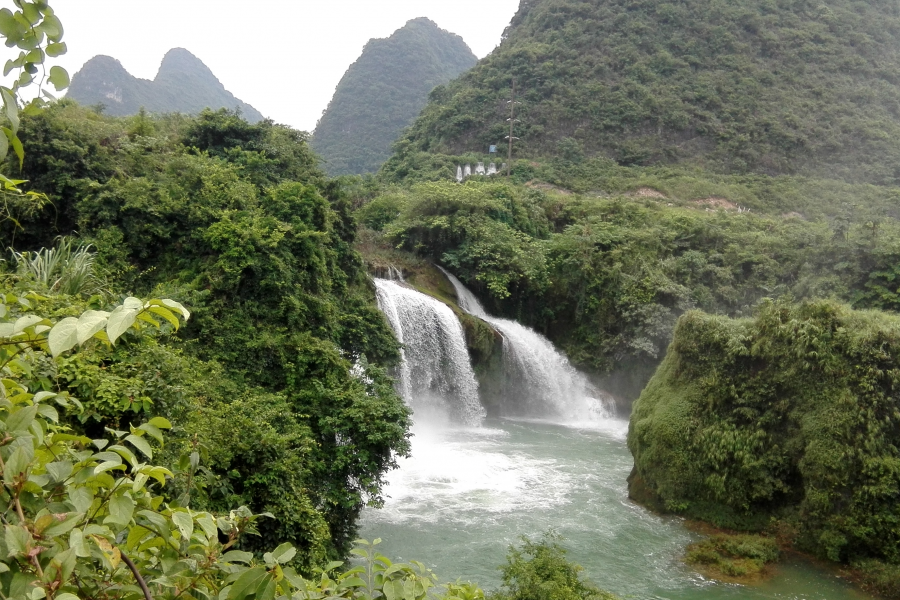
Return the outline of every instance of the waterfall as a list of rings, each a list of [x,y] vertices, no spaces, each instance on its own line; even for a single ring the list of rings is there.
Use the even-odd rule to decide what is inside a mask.
[[[455,288],[460,308],[492,325],[503,337],[504,373],[504,416],[511,416],[558,419],[570,422],[594,422],[607,419],[614,414],[614,401],[609,395],[593,386],[585,375],[574,368],[565,355],[558,351],[548,339],[531,329],[511,320],[497,318],[488,314],[474,295],[454,275],[440,268]]]
[[[470,361],[462,327],[457,317],[447,305],[398,282],[375,278],[378,306],[387,318],[398,339],[405,346],[402,351],[399,382],[401,395],[414,412],[417,422],[422,419],[449,421],[472,426],[479,425],[486,414],[479,401],[478,386]]]

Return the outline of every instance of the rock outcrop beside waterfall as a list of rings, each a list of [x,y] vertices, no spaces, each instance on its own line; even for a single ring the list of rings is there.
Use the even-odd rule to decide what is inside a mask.
[[[857,311],[831,301],[817,301],[794,305],[765,301],[753,319],[735,320],[694,311],[680,318],[668,354],[634,406],[627,442],[635,458],[635,470],[629,480],[632,498],[729,529],[789,532],[800,548],[837,562],[880,560],[896,565],[900,546],[900,458],[897,447],[900,442],[900,372],[900,317],[875,311]]]

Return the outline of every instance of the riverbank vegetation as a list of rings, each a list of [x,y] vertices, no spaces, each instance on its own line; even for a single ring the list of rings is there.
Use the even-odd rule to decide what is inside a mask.
[[[741,534],[736,535],[720,533],[689,545],[686,550],[685,562],[699,569],[707,576],[720,580],[744,583],[753,581],[762,577],[767,566],[779,560],[780,552],[778,545],[774,539],[757,535]]]
[[[896,440],[900,434],[900,408],[896,395],[900,354],[900,316],[878,311],[857,311],[833,301],[786,302],[766,300],[751,318],[733,319],[691,311],[679,320],[668,354],[635,405],[627,441],[636,461],[631,486],[656,496],[657,504],[669,511],[733,529],[752,531],[776,528],[794,530],[792,543],[799,548],[833,561],[854,565],[867,572],[883,574],[898,563],[898,496],[900,485]],[[862,576],[872,584],[879,578]]]

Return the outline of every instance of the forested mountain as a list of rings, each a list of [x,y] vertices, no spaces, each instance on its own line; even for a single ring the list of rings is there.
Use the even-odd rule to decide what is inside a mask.
[[[396,162],[406,163],[439,153],[457,155],[503,141],[506,134],[507,101],[516,80],[521,122],[517,124],[517,156],[531,158],[559,154],[605,156],[625,165],[688,163],[721,172],[812,175],[871,183],[900,182],[900,42],[900,6],[889,1],[853,2],[849,0],[749,0],[745,2],[633,0],[523,0],[497,49],[461,78],[432,92],[430,101],[407,136]]]
[[[391,146],[404,128],[411,124],[426,103],[429,92],[437,86],[446,83],[474,65],[477,59],[461,37],[440,28],[426,17],[412,20],[385,39],[372,39],[366,45],[360,57],[349,68],[341,80],[327,109],[316,126],[312,147],[326,160],[325,168],[331,175],[356,174],[376,171],[391,154]]]
[[[264,119],[261,113],[229,92],[201,60],[183,48],[176,48],[169,51],[163,59],[155,79],[151,81],[135,77],[128,73],[118,60],[108,56],[97,56],[88,61],[73,77],[67,96],[85,105],[103,104],[105,113],[116,116],[126,116],[136,114],[142,106],[149,112],[158,113],[179,112],[195,115],[205,108],[239,110],[248,121],[255,122]]]

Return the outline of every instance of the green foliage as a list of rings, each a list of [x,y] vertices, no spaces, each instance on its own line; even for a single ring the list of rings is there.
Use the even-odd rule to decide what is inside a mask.
[[[433,91],[428,104],[397,146],[397,153],[385,169],[398,175],[435,155],[458,155],[502,142],[508,132],[505,122],[513,78],[521,102],[515,156],[529,159],[556,156],[575,165],[584,158],[601,157],[624,166],[681,163],[704,167],[717,172],[781,174],[795,173],[862,182],[897,184],[898,151],[897,83],[887,74],[898,67],[900,52],[893,39],[900,15],[892,4],[881,2],[858,4],[844,0],[822,3],[753,1],[736,3],[696,0],[681,3],[642,0],[543,0],[522,3],[497,48],[462,77]]]
[[[504,588],[494,597],[506,600],[616,600],[615,596],[598,588],[581,577],[582,567],[567,560],[565,549],[559,545],[560,536],[546,533],[538,543],[523,536],[521,548],[510,546],[507,558],[507,564],[501,567]]]
[[[10,87],[0,86],[3,110],[0,116],[0,164],[5,163],[11,147],[21,170],[24,159],[24,147],[18,135],[21,116],[36,114],[54,98],[44,87],[45,80],[58,91],[64,90],[69,84],[69,77],[64,68],[55,65],[51,67],[48,74],[45,65],[47,58],[57,57],[67,52],[66,43],[62,42],[63,32],[62,24],[47,1],[14,0],[15,9],[0,8],[0,36],[7,47],[19,49],[18,57],[7,59],[3,71],[4,79],[13,74],[13,82]],[[25,192],[19,187],[27,181],[19,178],[11,179],[5,166],[0,169],[0,224],[11,224],[18,228],[17,216],[33,214],[41,209],[46,201],[45,195],[32,191]],[[20,110],[20,90],[32,86],[39,71],[41,75],[37,82],[38,89],[35,97]]]
[[[173,113],[196,114],[207,108],[214,110],[223,109],[240,112],[248,121],[257,122],[264,119],[261,113],[229,92],[202,61],[183,48],[173,48],[166,53],[154,80],[150,81],[131,76],[116,58],[101,55],[90,58],[74,76],[67,96],[85,106],[102,106],[102,113],[115,116],[125,116],[138,115],[142,109],[152,113]]]
[[[388,38],[369,40],[357,62],[351,65],[341,80],[329,105],[316,126],[312,147],[325,159],[325,169],[332,175],[358,174],[376,171],[391,154],[391,146],[405,128],[411,124],[425,104],[432,89],[446,83],[474,65],[477,60],[462,38],[439,28],[425,17],[410,21]]]
[[[780,557],[780,551],[775,540],[763,536],[744,534],[716,534],[711,537],[689,545],[686,551],[685,562],[699,567],[708,575],[718,578],[748,579],[760,575],[767,564],[777,562]]]
[[[900,320],[894,315],[854,310],[834,302],[820,301],[798,304],[764,301],[753,319],[733,320],[692,311],[680,319],[666,358],[634,407],[627,440],[635,459],[636,476],[671,510],[729,527],[761,528],[772,515],[793,522],[799,528],[798,545],[837,562],[873,557],[897,565],[900,480],[900,459],[895,441],[900,433],[900,408],[897,398]]]
[[[204,455],[205,470],[192,474],[194,507],[219,512],[244,504],[255,513],[270,512],[278,518],[259,523],[259,536],[240,541],[243,550],[262,551],[289,540],[297,549],[296,566],[307,574],[325,558],[344,555],[355,536],[356,518],[365,504],[379,504],[384,475],[408,449],[409,413],[384,370],[398,359],[398,345],[377,307],[360,259],[351,247],[356,228],[342,187],[324,179],[302,133],[266,122],[250,124],[228,111],[205,111],[196,118],[144,116],[153,127],[151,136],[135,134],[133,120],[109,118],[65,101],[22,123],[32,148],[24,166],[55,206],[24,221],[16,239],[19,250],[44,246],[53,233],[78,234],[96,249],[96,268],[106,276],[110,293],[176,297],[191,307],[192,319],[172,340],[92,348],[53,367],[47,381],[82,398],[85,412],[70,425],[87,433],[128,426],[148,413],[162,414],[174,422],[174,446]],[[100,299],[54,301],[60,316],[73,317],[73,302],[95,311],[111,310]],[[181,452],[163,456],[172,469]],[[188,491],[178,482],[176,497]]]

